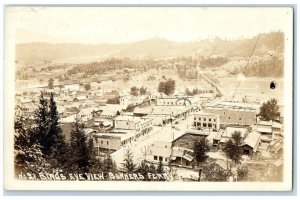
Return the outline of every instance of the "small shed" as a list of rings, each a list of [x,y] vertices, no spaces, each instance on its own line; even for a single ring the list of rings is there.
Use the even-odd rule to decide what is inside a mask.
[[[251,156],[257,151],[260,141],[260,133],[259,133],[255,131],[251,132],[250,132],[244,140],[243,144],[241,145],[243,150],[243,154]]]

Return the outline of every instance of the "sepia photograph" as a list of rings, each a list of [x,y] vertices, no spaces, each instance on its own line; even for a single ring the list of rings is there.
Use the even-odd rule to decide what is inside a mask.
[[[4,185],[7,190],[65,190],[130,191],[288,191],[292,190],[293,137],[293,9],[289,7],[107,7],[72,7],[6,6],[4,12],[4,171]]]

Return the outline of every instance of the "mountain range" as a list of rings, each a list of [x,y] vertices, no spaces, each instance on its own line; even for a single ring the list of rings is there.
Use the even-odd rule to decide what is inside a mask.
[[[152,58],[156,59],[161,58],[167,58],[185,56],[210,56],[215,55],[227,57],[247,57],[250,55],[254,45],[259,35],[249,38],[233,40],[227,40],[219,38],[201,40],[192,42],[176,42],[157,38],[129,43],[115,44],[90,44],[68,43],[49,43],[37,42],[16,44],[16,60],[23,63],[35,63],[47,61],[57,62],[58,61],[68,62],[75,59],[77,61],[83,60],[87,58],[90,58],[95,61],[100,59],[112,57],[126,57],[134,59],[137,58]],[[255,55],[260,56],[272,53],[273,54],[283,54],[284,50],[284,33],[280,32],[261,33],[254,54]]]

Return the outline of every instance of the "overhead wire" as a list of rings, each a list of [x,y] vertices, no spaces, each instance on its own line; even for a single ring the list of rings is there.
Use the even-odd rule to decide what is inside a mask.
[[[257,39],[255,43],[251,53],[248,59],[247,63],[242,72],[243,76],[249,64],[255,50],[259,40],[261,34],[259,34]],[[232,102],[240,85],[241,81],[240,79],[237,86],[238,87],[236,87],[232,97],[232,101],[231,99]]]

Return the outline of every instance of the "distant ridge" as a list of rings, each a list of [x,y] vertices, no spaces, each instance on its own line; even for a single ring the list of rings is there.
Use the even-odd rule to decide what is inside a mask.
[[[249,56],[252,47],[255,42],[257,36],[246,39],[230,40],[226,40],[218,38],[212,39],[208,39],[192,42],[176,42],[157,38],[129,43],[117,44],[94,44],[60,43],[56,44],[36,42],[37,43],[25,43],[16,45],[16,59],[21,62],[26,63],[31,63],[47,61],[65,60],[66,61],[71,58],[97,57],[98,58],[117,57],[140,58],[164,58],[186,56],[208,56],[217,55],[229,57],[245,57]],[[284,34],[281,32],[272,32],[262,34],[258,43],[254,55],[264,55],[270,52],[277,54],[282,54],[284,50]]]

